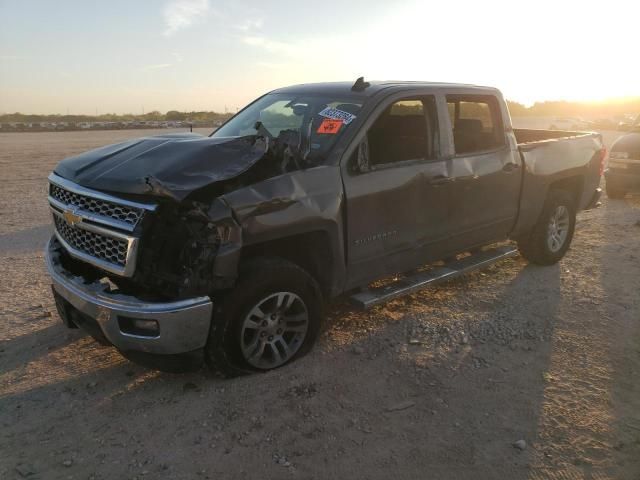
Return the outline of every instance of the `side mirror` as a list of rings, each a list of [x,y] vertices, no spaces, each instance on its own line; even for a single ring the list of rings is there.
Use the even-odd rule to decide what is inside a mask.
[[[365,139],[358,145],[356,163],[356,170],[361,173],[364,173],[370,171],[369,153],[368,144],[368,140],[365,136]]]

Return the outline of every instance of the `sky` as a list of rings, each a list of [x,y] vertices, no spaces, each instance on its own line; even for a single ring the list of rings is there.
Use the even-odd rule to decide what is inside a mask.
[[[566,0],[505,1],[493,0],[440,0],[436,1],[342,0],[303,1],[263,0],[0,0],[0,112],[95,114],[182,110],[235,111],[266,91],[286,85],[324,81],[353,80],[362,75],[371,80],[416,80],[469,83],[496,86],[510,99],[527,104],[544,100],[595,100],[625,96],[640,96],[640,64],[638,60],[638,24],[640,5],[636,0],[597,2]]]

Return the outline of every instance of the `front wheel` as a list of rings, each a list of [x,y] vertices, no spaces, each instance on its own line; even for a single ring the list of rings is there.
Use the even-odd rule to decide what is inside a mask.
[[[532,263],[543,265],[551,265],[557,263],[566,253],[571,243],[575,229],[576,211],[573,198],[567,191],[557,190],[550,193],[539,218],[530,235],[518,241],[518,247],[522,256]]]
[[[317,282],[305,271],[296,265],[283,259],[258,259],[251,262],[242,269],[241,275],[235,288],[218,300],[219,304],[215,311],[206,352],[206,357],[210,365],[228,376],[233,376],[254,371],[265,371],[277,368],[305,354],[316,340],[322,320],[322,296]]]

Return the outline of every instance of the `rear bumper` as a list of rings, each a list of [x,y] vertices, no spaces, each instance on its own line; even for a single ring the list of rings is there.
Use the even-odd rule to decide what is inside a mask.
[[[151,302],[128,295],[111,292],[109,286],[103,282],[86,283],[82,277],[74,275],[64,269],[60,260],[62,248],[57,239],[53,238],[48,242],[45,252],[46,265],[52,280],[52,285],[57,307],[64,323],[70,326],[79,326],[86,330],[99,341],[111,344],[123,352],[141,352],[166,355],[188,353],[205,347],[210,327],[213,306],[209,297],[200,297],[172,302]],[[155,325],[154,329],[146,331],[135,328],[136,320],[148,320],[147,324]]]

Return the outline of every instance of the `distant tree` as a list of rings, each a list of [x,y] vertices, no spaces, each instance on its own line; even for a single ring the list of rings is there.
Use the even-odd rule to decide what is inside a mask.
[[[165,115],[166,120],[171,121],[182,121],[186,120],[188,115],[186,113],[173,110],[172,111],[168,111]]]
[[[531,111],[524,105],[515,101],[507,100],[507,104],[509,109],[510,114],[513,116],[522,116],[531,115]]]

